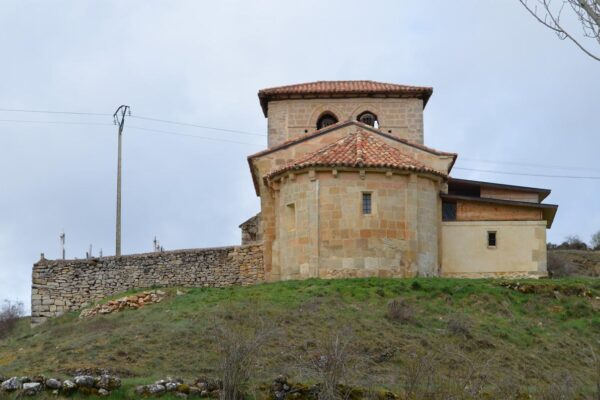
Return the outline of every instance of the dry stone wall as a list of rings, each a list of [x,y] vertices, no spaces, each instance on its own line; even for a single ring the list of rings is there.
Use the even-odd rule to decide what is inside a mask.
[[[95,301],[127,290],[157,286],[212,287],[224,287],[234,285],[249,285],[262,282],[264,278],[263,253],[261,243],[252,245],[202,249],[182,250],[80,260],[48,260],[43,258],[34,265],[32,275],[32,324],[38,324],[50,317],[58,316],[65,312],[78,310]]]

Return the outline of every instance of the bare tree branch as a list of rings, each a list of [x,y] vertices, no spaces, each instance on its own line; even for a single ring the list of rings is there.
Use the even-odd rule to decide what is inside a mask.
[[[594,60],[600,61],[600,50],[596,55],[592,50],[588,50],[586,46],[562,25],[561,18],[567,4],[581,24],[584,37],[595,39],[600,46],[600,0],[560,0],[560,7],[554,7],[551,0],[537,0],[531,1],[531,6],[529,0],[518,0],[532,16],[540,23],[556,33],[561,40],[568,39]]]

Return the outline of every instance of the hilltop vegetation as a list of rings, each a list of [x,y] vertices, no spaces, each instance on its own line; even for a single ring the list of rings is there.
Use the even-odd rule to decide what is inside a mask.
[[[548,250],[548,272],[554,277],[565,277],[569,276],[590,277],[600,277],[600,251],[563,249]]]
[[[114,398],[134,398],[133,389],[135,385],[170,376],[192,379],[201,375],[219,377],[223,348],[219,344],[224,330],[242,335],[260,331],[268,334],[253,363],[249,393],[261,397],[266,395],[266,385],[280,374],[288,375],[291,381],[310,384],[321,380],[315,360],[322,360],[332,337],[341,340],[350,367],[344,370],[340,382],[363,388],[388,389],[406,399],[414,386],[451,387],[461,393],[462,398],[548,398],[549,393],[565,393],[566,398],[595,398],[600,364],[593,354],[600,354],[600,279],[566,279],[523,281],[517,286],[493,280],[421,279],[372,279],[290,281],[246,287],[193,289],[166,289],[165,301],[138,309],[80,319],[78,313],[70,313],[32,329],[23,319],[8,337],[0,339],[0,375],[8,376],[40,374],[66,376],[72,370],[84,368],[108,368],[124,377],[124,387],[113,394]]]

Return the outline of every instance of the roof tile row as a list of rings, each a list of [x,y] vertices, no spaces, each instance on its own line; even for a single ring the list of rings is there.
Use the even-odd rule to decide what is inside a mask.
[[[270,173],[266,178],[271,178],[286,171],[303,169],[310,167],[329,167],[374,168],[386,168],[428,173],[446,177],[447,173],[433,169],[398,149],[387,144],[371,132],[360,130],[342,138],[337,141],[288,164]]]
[[[433,92],[433,88],[429,87],[414,86],[379,82],[368,80],[357,80],[355,81],[319,81],[268,88],[259,90],[258,95],[265,116],[267,116],[268,103],[272,100],[286,98],[293,96],[339,96],[348,95],[354,97],[358,95],[385,95],[420,98],[424,100],[424,106]]]

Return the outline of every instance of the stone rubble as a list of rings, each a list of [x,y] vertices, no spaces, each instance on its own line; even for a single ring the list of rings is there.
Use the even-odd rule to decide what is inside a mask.
[[[58,394],[69,395],[77,391],[86,394],[105,396],[109,396],[112,390],[118,389],[121,385],[121,380],[117,376],[107,375],[96,376],[84,375],[79,375],[70,380],[66,380],[62,381],[55,378],[46,378],[42,376],[28,377],[12,377],[10,378],[0,377],[0,398],[2,398],[4,393],[10,393],[19,391],[18,395],[29,396],[34,396],[44,391],[49,391],[57,396]]]
[[[149,304],[160,303],[165,296],[165,292],[158,290],[153,291],[148,291],[120,298],[116,300],[109,301],[104,304],[100,304],[88,309],[84,309],[80,314],[80,318],[89,318],[100,314],[101,315],[117,312],[127,309],[137,309]]]
[[[30,396],[35,395],[42,390],[42,384],[38,382],[31,382],[27,383],[23,383],[23,394],[27,396]]]
[[[548,284],[540,285],[532,283],[524,283],[517,281],[499,281],[499,285],[518,292],[526,294],[533,294],[550,295],[559,298],[562,296],[575,296],[579,297],[592,298],[593,296],[589,289],[584,285],[572,285],[566,286],[558,284]]]
[[[18,399],[24,396],[35,396],[45,391],[55,396],[67,396],[78,394],[104,397],[110,396],[111,392],[121,387],[121,379],[114,375],[103,374],[105,375],[78,375],[69,380],[62,381],[56,378],[46,378],[42,376],[28,377],[14,377],[8,378],[0,376],[0,398],[4,398],[4,394],[16,394]],[[168,395],[180,398],[202,398],[217,399],[221,397],[223,386],[222,381],[202,376],[187,384],[183,379],[167,377],[150,384],[137,386],[134,393],[140,397],[160,397],[164,395]],[[280,375],[270,384],[261,385],[260,390],[268,394],[269,398],[275,400],[319,400],[321,386],[317,384],[310,385],[291,382],[285,375]],[[339,385],[340,392],[346,393],[348,398],[357,399],[388,400],[399,400],[398,396],[391,392],[385,390],[371,391],[359,388]]]
[[[59,389],[62,387],[62,383],[60,380],[52,378],[48,378],[45,383],[47,388],[50,389]]]
[[[276,400],[292,399],[295,400],[318,400],[320,397],[321,384],[316,384],[310,385],[290,382],[287,377],[283,375],[279,375],[268,388],[269,394],[269,398]],[[339,385],[338,390],[342,394],[342,398],[351,399],[391,400],[398,400],[399,396],[387,390],[381,390],[371,391],[364,389],[342,385]]]
[[[181,379],[168,378],[160,380],[148,385],[141,385],[135,388],[135,392],[137,395],[144,396],[159,396],[167,392],[172,394],[177,397],[185,398],[190,397],[202,397],[219,398],[222,385],[220,381],[210,379],[205,377],[201,377],[192,382],[194,383],[187,384]]]
[[[10,392],[15,391],[21,389],[22,385],[22,381],[17,377],[13,377],[5,381],[0,385],[0,389],[3,391]]]

